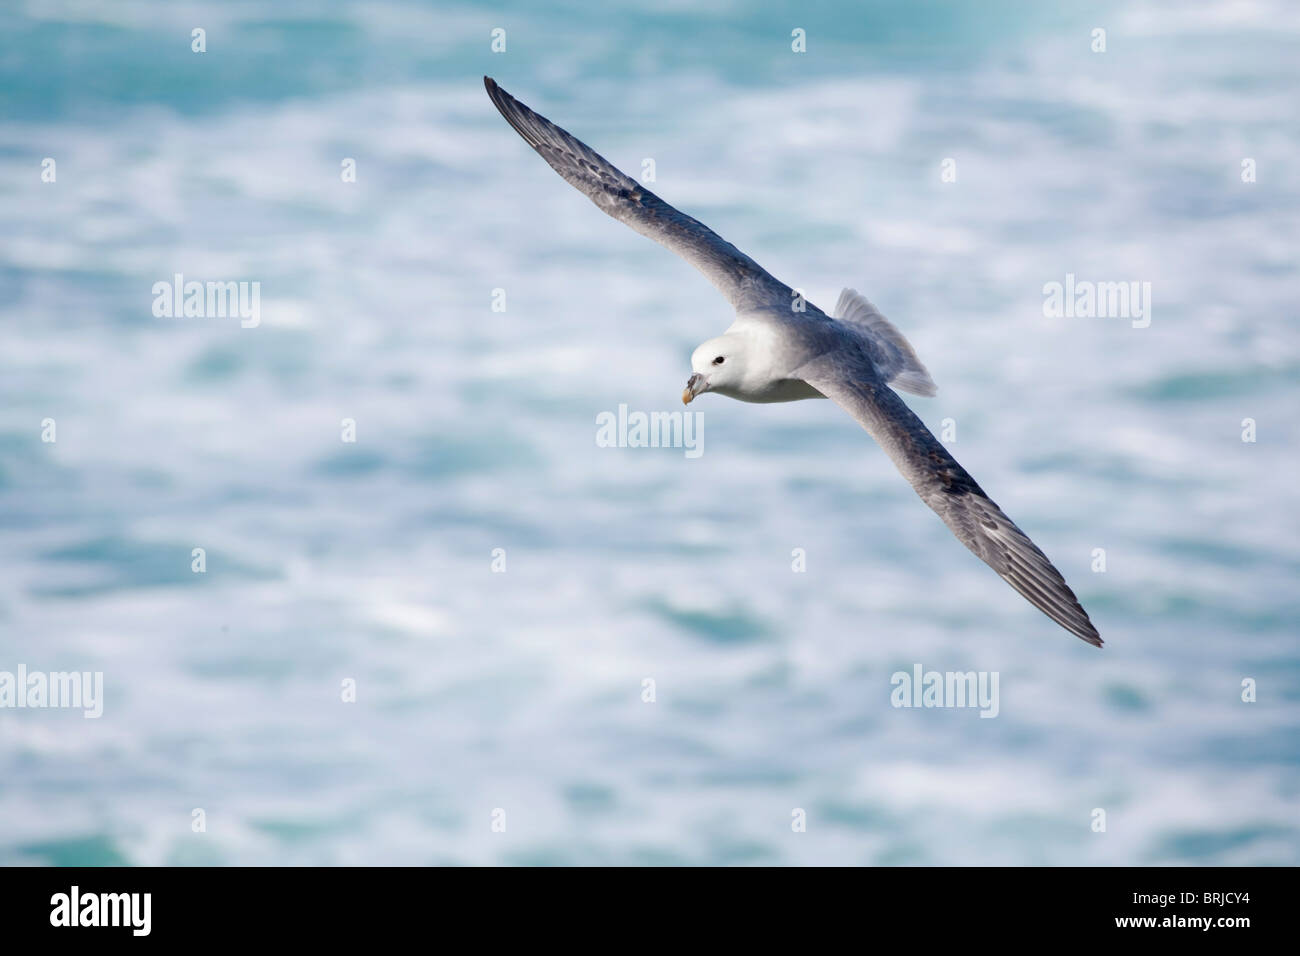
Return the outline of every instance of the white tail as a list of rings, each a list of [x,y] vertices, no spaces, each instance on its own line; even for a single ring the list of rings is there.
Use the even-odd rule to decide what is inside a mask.
[[[863,296],[850,287],[842,291],[832,317],[854,326],[868,335],[884,354],[883,366],[879,369],[888,383],[897,388],[917,395],[930,396],[937,394],[937,387],[905,336]]]

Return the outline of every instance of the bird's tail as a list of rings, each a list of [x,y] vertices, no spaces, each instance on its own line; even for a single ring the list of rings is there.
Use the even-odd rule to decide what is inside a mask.
[[[863,296],[851,288],[844,288],[835,308],[833,317],[854,327],[871,338],[883,354],[883,366],[879,370],[890,385],[911,393],[928,397],[937,394],[937,387],[905,336]]]

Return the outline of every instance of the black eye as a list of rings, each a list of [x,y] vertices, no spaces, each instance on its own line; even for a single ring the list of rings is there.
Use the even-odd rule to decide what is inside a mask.
[[[714,359],[712,364],[717,365],[723,364],[724,360],[724,356],[719,356]]]

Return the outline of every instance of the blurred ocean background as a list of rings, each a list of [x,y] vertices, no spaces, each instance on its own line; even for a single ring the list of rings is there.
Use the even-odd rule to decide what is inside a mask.
[[[0,6],[0,669],[103,671],[105,713],[0,709],[0,864],[1300,864],[1300,497],[1296,477],[1300,303],[1300,9],[1289,3],[608,3],[226,2],[22,0]],[[907,334],[939,385],[938,398],[908,400],[931,427],[955,420],[954,454],[1062,569],[1108,642],[1099,652],[1052,624],[961,547],[848,415],[824,401],[759,407],[703,396],[704,451],[596,447],[600,412],[677,410],[693,347],[730,324],[729,306],[689,265],[603,215],[547,168],[490,106],[483,73],[635,175],[653,158],[658,191],[829,310],[843,285],[861,289]],[[1000,673],[1000,711],[893,709],[889,676],[915,666]],[[1152,282],[1153,320],[1044,318],[1042,287],[1066,277]],[[154,318],[152,288],[173,277],[261,282],[261,321]],[[806,29],[807,53],[791,52],[791,29]],[[207,53],[191,53],[192,28],[205,28]]]

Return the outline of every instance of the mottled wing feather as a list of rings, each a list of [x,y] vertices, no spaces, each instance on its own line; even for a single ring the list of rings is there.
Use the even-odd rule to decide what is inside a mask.
[[[590,198],[601,210],[640,233],[664,245],[699,269],[740,312],[779,302],[788,308],[792,292],[743,253],[698,221],[680,212],[617,168],[572,135],[525,106],[501,88],[490,78],[484,77],[485,87],[495,106],[522,138],[535,149],[561,177]]]
[[[996,505],[894,391],[883,382],[867,356],[844,350],[819,356],[799,369],[797,375],[848,411],[883,448],[923,501],[938,514],[961,542],[1036,607],[1061,626],[1090,644],[1101,647],[1102,640],[1064,578],[1038,547]]]

